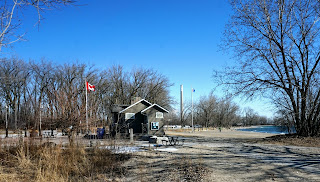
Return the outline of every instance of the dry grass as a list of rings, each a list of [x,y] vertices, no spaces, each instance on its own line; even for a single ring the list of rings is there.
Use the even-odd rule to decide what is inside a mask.
[[[30,140],[26,142],[22,142],[15,146],[0,147],[0,181],[53,181],[57,182],[64,181],[106,181],[117,176],[122,176],[125,174],[126,170],[121,167],[122,162],[129,159],[131,155],[125,154],[113,154],[108,150],[97,147],[91,148],[86,148],[82,146],[72,144],[66,147],[62,147],[61,145],[44,145],[36,144]]]
[[[320,147],[320,137],[305,137],[299,136],[295,134],[287,134],[285,135],[278,135],[270,137],[265,138],[260,142],[265,143],[273,144],[284,145],[300,146],[307,147]]]
[[[174,169],[174,175],[173,181],[191,181],[195,182],[202,181],[206,181],[206,178],[209,173],[209,171],[207,167],[204,164],[202,160],[202,158],[198,160],[191,159],[186,156],[184,156],[176,163],[172,165],[178,167]],[[171,175],[171,179],[172,181],[172,177]]]

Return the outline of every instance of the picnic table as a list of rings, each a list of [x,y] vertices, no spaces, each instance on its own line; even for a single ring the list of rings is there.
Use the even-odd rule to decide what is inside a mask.
[[[55,138],[55,137],[57,134],[58,133],[54,130],[53,132],[48,130],[44,131],[43,132],[43,137],[46,138]]]
[[[175,145],[179,145],[179,144],[183,145],[184,141],[185,140],[180,140],[178,137],[170,136],[169,135],[168,140],[162,140],[162,144],[165,145],[173,146]]]

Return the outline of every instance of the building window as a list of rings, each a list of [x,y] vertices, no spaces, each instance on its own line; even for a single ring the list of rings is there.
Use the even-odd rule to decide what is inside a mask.
[[[159,122],[151,122],[151,130],[159,130]]]
[[[163,118],[163,113],[161,112],[156,112],[156,118]]]
[[[125,113],[125,119],[135,119],[135,113]]]

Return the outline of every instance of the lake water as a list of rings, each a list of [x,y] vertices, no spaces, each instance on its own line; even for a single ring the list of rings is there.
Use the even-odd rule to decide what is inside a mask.
[[[288,130],[287,127],[283,126],[258,126],[256,127],[246,128],[240,129],[236,129],[240,131],[258,132],[263,133],[280,134],[288,134]],[[293,127],[291,130],[294,131],[295,131]]]

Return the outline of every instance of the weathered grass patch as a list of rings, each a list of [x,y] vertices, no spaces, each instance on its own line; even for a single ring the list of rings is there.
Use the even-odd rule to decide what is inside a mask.
[[[121,165],[122,163],[130,158],[130,154],[115,154],[106,149],[100,149],[99,147],[89,148],[73,144],[63,147],[60,145],[41,145],[30,142],[24,142],[16,146],[8,146],[0,149],[0,181],[78,181],[107,180],[111,177],[121,176],[125,175],[126,171]]]

